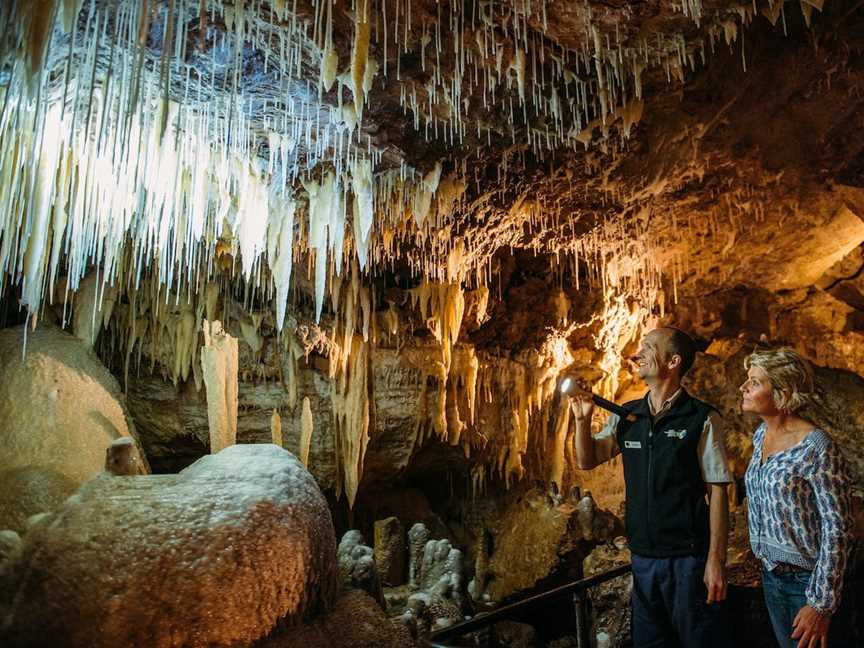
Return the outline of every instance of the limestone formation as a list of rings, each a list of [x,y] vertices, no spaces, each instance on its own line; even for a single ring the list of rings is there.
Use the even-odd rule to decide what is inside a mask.
[[[37,514],[50,513],[60,506],[66,498],[74,492],[78,485],[70,479],[52,468],[40,466],[27,466],[7,470],[0,475],[0,526],[23,534],[27,527],[27,520]]]
[[[406,558],[405,534],[401,523],[397,517],[390,517],[382,520],[376,520],[374,526],[374,544],[375,560],[383,585],[392,587],[401,585],[405,582]]]
[[[292,627],[285,630],[277,630],[255,646],[259,648],[413,648],[417,645],[407,630],[401,622],[387,617],[377,602],[365,592],[353,588],[344,592],[339,596],[330,612],[317,617],[311,622],[302,626]]]
[[[384,602],[381,581],[374,554],[373,549],[366,545],[362,534],[356,530],[349,530],[343,536],[339,543],[337,550],[337,555],[342,586],[364,590],[378,602],[383,607]]]
[[[831,434],[848,460],[863,538],[864,312],[864,70],[864,5],[858,0],[527,1],[385,0],[374,2],[195,0],[0,1],[0,404],[0,559],[17,566],[92,508],[98,525],[123,530],[103,535],[108,546],[133,540],[146,492],[190,492],[197,468],[176,472],[233,444],[275,444],[294,454],[326,495],[338,528],[374,532],[374,552],[357,531],[346,532],[338,550],[343,584],[365,589],[397,615],[418,635],[486,607],[581,576],[608,562],[598,546],[616,546],[626,505],[620,456],[588,472],[577,467],[572,413],[558,385],[566,373],[616,403],[644,396],[645,386],[628,363],[646,330],[665,323],[693,333],[701,353],[684,386],[722,411],[731,472],[739,480],[750,457],[755,422],[740,413],[741,362],[755,345],[792,345],[814,362],[824,391],[812,420]],[[176,642],[205,642],[197,618],[225,620],[195,598],[227,582],[248,589],[248,614],[227,597],[246,639],[275,619],[269,608],[288,596],[269,579],[297,554],[272,540],[242,555],[236,576],[219,563],[151,596],[132,619],[126,589],[117,594],[123,613],[89,625],[97,630],[119,622],[174,633],[175,592],[187,596],[193,620]],[[227,501],[233,479],[199,488],[188,520],[203,551],[225,527],[217,510],[203,512],[210,488],[221,506],[266,517],[282,506],[263,495]],[[340,630],[355,609],[362,623],[379,623],[366,597],[348,592],[339,611],[296,642],[347,642]],[[600,592],[608,608],[597,641],[622,642],[620,598]],[[178,552],[168,530],[155,530],[141,564]],[[176,522],[181,508],[160,494],[147,520]],[[748,538],[739,523],[730,555],[744,563]],[[31,583],[22,610],[34,610],[46,593]],[[71,624],[71,612],[44,605],[50,623]],[[259,555],[266,573],[254,586],[244,583]],[[397,641],[362,628],[358,642]],[[525,628],[511,628],[514,642],[534,641]],[[312,544],[332,559],[329,536]],[[122,512],[120,492],[130,502],[131,528]],[[168,606],[167,626],[148,615]],[[148,463],[163,477],[139,476]],[[89,588],[99,578],[74,576]],[[70,570],[81,561],[69,548]]]
[[[207,391],[207,407],[210,436],[210,451],[215,453],[235,443],[237,434],[238,380],[238,354],[237,339],[226,333],[219,321],[211,322],[204,321],[204,335],[205,343],[201,353],[202,372]]]
[[[430,539],[430,533],[423,523],[415,523],[409,531],[409,560],[410,572],[408,589],[411,593],[407,597],[401,619],[415,637],[447,626],[460,620],[466,607],[463,556],[462,551],[453,547],[448,539]]]
[[[597,508],[590,496],[586,495],[577,501],[550,502],[546,493],[533,489],[503,498],[497,509],[483,516],[483,524],[489,531],[493,548],[485,571],[486,587],[482,591],[475,582],[473,597],[486,595],[496,602],[520,592],[530,591],[540,583],[564,582],[581,577],[583,557],[590,544],[610,540],[621,531],[621,523],[609,512]]]
[[[0,529],[10,528],[23,531],[23,520],[36,513],[51,510],[80,485],[103,470],[105,459],[105,448],[118,439],[129,437],[133,430],[117,382],[86,344],[68,333],[47,325],[29,331],[19,327],[0,330],[0,486]]]
[[[421,586],[422,570],[425,548],[430,535],[428,530],[424,524],[420,523],[415,523],[408,532],[409,552],[409,582],[412,587],[417,588]]]
[[[146,467],[143,461],[141,452],[133,438],[124,438],[113,441],[106,451],[105,471],[117,476],[141,475],[147,474]]]
[[[4,562],[12,557],[13,553],[19,549],[21,545],[21,539],[18,533],[12,530],[6,530],[0,531],[0,568],[1,570]]]
[[[273,445],[233,445],[217,454],[205,457],[177,475],[114,476],[107,473],[89,482],[50,517],[35,524],[0,575],[0,642],[7,646],[111,647],[120,645],[175,646],[229,646],[263,637],[281,619],[300,619],[331,605],[337,582],[333,528],[327,505],[312,477],[291,454]]]

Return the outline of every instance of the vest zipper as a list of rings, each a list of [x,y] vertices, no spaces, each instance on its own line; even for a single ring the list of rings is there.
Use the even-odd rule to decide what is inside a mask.
[[[647,443],[648,447],[648,469],[647,474],[648,478],[647,491],[649,498],[649,520],[653,520],[653,506],[654,502],[653,479],[653,446],[654,422],[653,417],[650,420]],[[657,544],[653,531],[655,524],[649,524],[649,532],[652,536],[652,546]]]

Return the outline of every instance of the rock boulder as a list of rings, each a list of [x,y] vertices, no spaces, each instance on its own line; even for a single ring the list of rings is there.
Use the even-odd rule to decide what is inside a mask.
[[[167,647],[224,646],[253,641],[265,635],[281,619],[301,618],[313,610],[328,607],[337,586],[336,549],[332,522],[326,502],[311,475],[290,453],[272,444],[234,446],[201,459],[178,475],[114,476],[106,473],[86,484],[57,511],[30,529],[21,547],[0,571],[0,644],[6,646],[99,647],[128,646]]]

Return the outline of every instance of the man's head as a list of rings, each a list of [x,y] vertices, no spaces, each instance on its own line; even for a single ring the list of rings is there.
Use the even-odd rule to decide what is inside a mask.
[[[649,385],[662,380],[680,380],[692,366],[695,358],[696,350],[694,341],[685,333],[677,328],[669,327],[660,327],[647,332],[643,337],[638,352],[633,358],[638,366],[638,375]]]

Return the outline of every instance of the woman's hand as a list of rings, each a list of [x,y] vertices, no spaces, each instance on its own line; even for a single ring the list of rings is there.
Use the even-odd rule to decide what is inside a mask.
[[[831,619],[830,615],[821,614],[815,609],[808,605],[799,610],[793,622],[793,631],[791,635],[791,639],[799,639],[798,648],[827,648],[827,641],[828,631]]]

